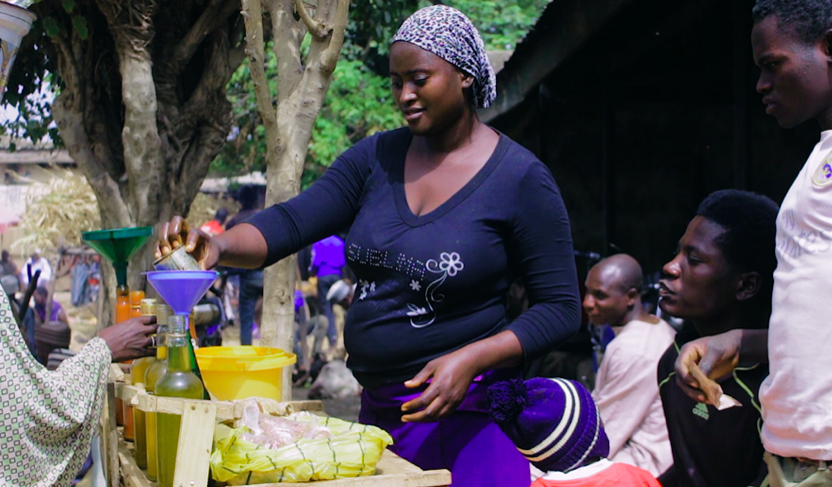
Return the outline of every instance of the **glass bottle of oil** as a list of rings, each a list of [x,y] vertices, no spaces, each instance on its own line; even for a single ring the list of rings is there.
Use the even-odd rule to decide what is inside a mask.
[[[160,378],[155,387],[156,396],[185,398],[190,399],[203,399],[204,389],[201,381],[191,370],[191,360],[189,356],[188,339],[184,316],[174,315],[169,317],[169,324],[167,341],[168,369],[164,376]],[[180,431],[181,419],[180,415],[157,413],[157,431],[158,483],[159,487],[173,487],[173,478]]]
[[[134,455],[137,465],[143,469],[147,469],[147,457],[146,414],[142,411],[135,407],[132,407],[134,431],[134,440],[135,450]],[[131,371],[131,377],[133,385],[144,388],[146,371],[155,360],[155,357],[143,357],[133,361]],[[141,299],[139,309],[141,316],[155,316],[156,299]]]
[[[195,349],[199,348],[194,317],[195,317],[193,308],[188,317],[186,324],[188,328],[186,335],[189,335],[189,340],[188,345],[189,349],[188,353],[191,361],[191,371],[202,381],[204,387],[204,382],[199,368],[197,359],[195,355]],[[211,398],[207,388],[204,388],[204,395],[203,399],[210,400]]]
[[[128,404],[123,402],[123,416],[124,422],[123,435],[125,440],[130,441],[134,441],[135,437],[135,431],[133,407]],[[140,307],[145,295],[144,291],[140,290],[136,290],[134,291],[129,291],[128,295],[130,308],[129,317],[137,317],[141,315]]]
[[[129,297],[129,289],[127,285],[120,285],[117,287],[115,316],[115,323],[119,323],[130,318],[130,310],[131,312]],[[116,398],[116,421],[118,426],[124,426],[124,403],[120,398]],[[128,439],[126,433],[124,439]]]
[[[129,292],[129,288],[125,285],[120,285],[117,289],[116,314],[115,323],[119,323],[129,318],[131,310]]]
[[[168,318],[171,313],[170,308],[163,304],[157,304],[156,308],[157,328],[157,341],[156,360],[148,368],[145,375],[145,389],[150,394],[154,394],[157,381],[167,372],[167,340]],[[157,414],[149,412],[146,415],[147,449],[148,460],[147,467],[147,475],[150,480],[156,481],[158,474],[157,441]]]

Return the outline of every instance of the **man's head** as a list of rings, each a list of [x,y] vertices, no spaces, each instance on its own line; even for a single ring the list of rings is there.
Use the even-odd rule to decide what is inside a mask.
[[[39,306],[45,306],[48,296],[48,292],[46,288],[42,286],[38,286],[34,292],[33,296],[36,304]]]
[[[216,211],[214,219],[221,225],[224,224],[228,216],[228,211],[225,207],[221,207]]]
[[[694,321],[701,334],[717,331],[704,329],[708,323],[720,321],[737,312],[755,313],[759,326],[766,326],[770,307],[773,273],[776,266],[775,247],[777,204],[765,196],[738,190],[722,190],[709,195],[702,203],[679,243],[676,257],[664,266],[665,277],[660,282],[661,309],[671,315]]]
[[[36,248],[33,252],[31,256],[31,258],[33,262],[37,262],[41,257],[41,252],[42,252],[40,248]]]
[[[256,185],[251,184],[247,184],[240,187],[237,195],[237,199],[241,206],[241,211],[246,210],[257,209],[259,202],[259,191]]]
[[[762,94],[767,113],[774,116],[782,127],[790,128],[813,118],[818,119],[824,129],[830,129],[832,122],[832,3],[828,0],[758,0],[752,12],[754,20],[752,39],[754,61],[760,67],[761,71],[756,90]]]
[[[601,261],[590,270],[585,281],[586,293],[583,305],[592,323],[599,325],[608,324],[612,326],[621,326],[626,324],[626,317],[635,307],[640,305],[640,292],[642,285],[642,270],[638,262],[630,256],[625,254],[618,254]]]
[[[10,256],[9,252],[6,250],[2,250],[2,252],[0,252],[0,260],[1,258],[3,262],[5,262],[9,260]]]

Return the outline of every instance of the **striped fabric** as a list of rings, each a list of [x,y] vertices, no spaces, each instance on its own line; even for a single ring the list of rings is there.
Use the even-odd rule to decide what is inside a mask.
[[[598,409],[591,396],[590,392],[577,382],[558,378],[537,378],[524,382],[510,382],[489,391],[492,408],[492,415],[503,430],[514,442],[519,452],[538,468],[544,471],[568,472],[581,466],[587,461],[606,457],[609,451],[609,441],[602,427]],[[495,415],[494,410],[500,411]]]

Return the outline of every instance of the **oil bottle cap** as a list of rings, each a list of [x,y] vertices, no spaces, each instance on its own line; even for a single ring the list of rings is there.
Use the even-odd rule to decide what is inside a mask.
[[[156,309],[157,303],[156,299],[148,298],[141,300],[140,304],[141,316],[152,316],[156,314]]]
[[[185,315],[174,315],[176,314],[168,316],[168,334],[185,334],[186,332]]]
[[[157,320],[157,325],[162,326],[167,326],[169,323],[169,317],[171,313],[171,308],[165,304],[157,303],[155,308],[155,312]]]

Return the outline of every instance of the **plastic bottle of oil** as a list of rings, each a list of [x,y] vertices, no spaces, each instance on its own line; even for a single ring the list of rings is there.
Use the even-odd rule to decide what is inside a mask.
[[[164,376],[160,378],[155,387],[156,396],[185,398],[190,399],[203,399],[204,390],[201,380],[191,372],[191,361],[189,354],[188,339],[184,316],[174,315],[169,317],[169,324],[167,340],[168,369]],[[181,415],[157,413],[157,431],[158,483],[159,487],[173,487],[173,480],[181,420]]]
[[[146,414],[137,408],[133,407],[134,442],[135,448],[134,456],[138,466],[143,469],[147,469],[147,457]],[[146,371],[155,360],[155,357],[143,357],[133,361],[131,372],[132,385],[144,387]],[[139,308],[141,316],[155,316],[156,299],[141,299]]]
[[[145,374],[145,388],[148,393],[154,394],[157,381],[167,372],[167,340],[168,318],[171,313],[170,308],[163,304],[157,304],[156,309],[157,327],[157,341],[156,360],[148,368]],[[158,472],[157,443],[157,414],[148,412],[146,416],[147,448],[148,461],[147,466],[147,477],[153,481],[157,480]]]

